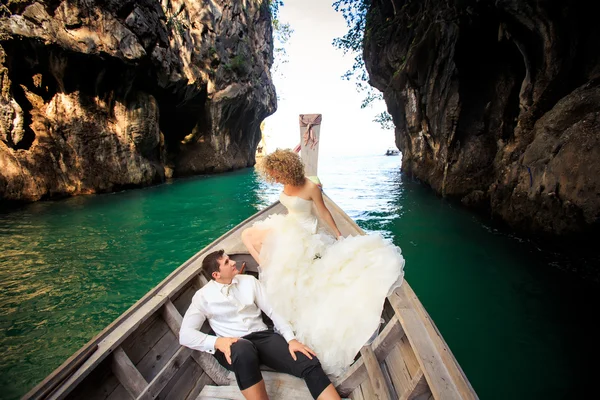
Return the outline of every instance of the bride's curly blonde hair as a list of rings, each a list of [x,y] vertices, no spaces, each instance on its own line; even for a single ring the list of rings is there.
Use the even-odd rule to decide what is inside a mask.
[[[305,177],[304,166],[301,159],[298,154],[289,149],[277,149],[276,151],[265,156],[257,162],[256,168],[262,177],[268,182],[275,183],[277,180],[281,183],[294,186],[301,186],[304,182]]]

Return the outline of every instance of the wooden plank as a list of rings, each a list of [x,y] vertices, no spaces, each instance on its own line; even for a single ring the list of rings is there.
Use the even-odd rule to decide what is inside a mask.
[[[184,346],[180,346],[179,350],[175,354],[165,365],[156,376],[138,396],[137,399],[156,398],[178,371],[184,363],[191,355],[193,350]]]
[[[215,386],[207,385],[202,390],[198,399],[211,398],[209,399],[220,398],[234,400],[246,400],[237,386]],[[282,386],[277,386],[276,384],[270,388],[267,384],[267,393],[270,400],[310,400],[313,398],[307,388],[302,392]]]
[[[363,396],[365,400],[369,400],[374,399],[376,395],[370,381],[367,378],[360,386],[362,393]]]
[[[179,333],[183,318],[173,303],[169,299],[162,307],[161,314],[166,323],[178,339]]]
[[[352,393],[366,380],[368,380],[368,376],[364,362],[362,358],[358,360],[347,369],[343,376],[334,382],[336,389],[340,395],[348,395]]]
[[[431,392],[427,383],[424,375],[421,369],[413,378],[410,383],[406,391],[400,396],[399,400],[425,400],[429,398],[431,394]]]
[[[405,336],[399,341],[399,346],[401,357],[404,362],[411,377],[415,375],[420,369],[419,361],[414,353],[413,349],[406,336]]]
[[[144,357],[136,366],[142,375],[146,380],[148,382],[152,381],[173,356],[181,346],[180,346],[177,338],[169,329],[165,334],[149,352]]]
[[[361,356],[365,365],[369,379],[374,391],[374,395],[373,399],[387,400],[391,400],[392,397],[388,388],[379,363],[371,347],[369,346],[364,346],[361,350]]]
[[[158,400],[185,399],[191,399],[195,400],[204,386],[214,383],[207,374],[203,372],[196,362],[189,358],[180,369],[177,374],[173,377],[158,396]]]
[[[386,323],[393,319],[395,315],[395,313],[389,302],[390,301],[386,298],[383,309],[382,316],[386,322]]]
[[[245,400],[244,396],[240,397],[231,397],[233,396],[237,396],[234,394],[230,395],[224,394],[226,395],[220,395],[218,394],[216,395],[212,393],[209,395],[204,395],[201,393],[197,398],[196,400]],[[228,396],[226,397],[223,396]]]
[[[393,399],[398,399],[399,396],[392,382],[389,371],[385,362],[379,362],[387,386],[390,391],[390,394]]]
[[[195,276],[192,281],[195,289],[198,290],[202,288],[207,282],[208,284],[208,280],[200,273]]]
[[[395,348],[391,350],[385,361],[385,363],[389,372],[392,383],[397,393],[401,394],[405,392],[409,389],[412,379],[401,353],[398,345]]]
[[[423,323],[442,358],[442,359],[459,390],[462,396],[466,399],[473,400],[478,398],[475,392],[459,364],[439,331],[427,312],[410,286],[406,283],[396,290],[391,297],[395,297],[400,301],[411,304],[412,308],[416,311]]]
[[[350,399],[355,400],[365,400],[364,396],[363,395],[361,386],[360,385],[349,395]]]
[[[383,360],[396,345],[403,336],[404,338],[404,331],[398,318],[394,316],[375,339],[373,342],[372,347],[378,360]]]
[[[196,380],[195,384],[191,391],[189,393],[185,400],[196,400],[196,399],[199,395],[205,386],[214,384],[214,383],[210,377],[205,373],[203,373],[200,377],[200,378]],[[176,398],[174,397],[170,397],[166,399]]]
[[[200,396],[195,399],[198,400],[232,400],[228,398],[216,397],[209,397],[200,395]]]
[[[157,398],[158,400],[179,399],[185,399],[188,395],[190,391],[194,386],[196,382],[201,376],[203,372],[197,364],[189,357],[183,364],[176,374],[163,389]]]
[[[391,350],[399,341],[403,337],[404,333],[397,317],[393,317],[371,344],[377,360],[383,360]],[[335,381],[334,384],[341,395],[350,395],[364,380],[368,379],[368,374],[362,358],[351,365],[342,377]]]
[[[211,379],[215,384],[220,385],[227,385],[236,380],[233,373],[229,371],[219,364],[215,357],[208,353],[197,351],[192,352],[192,357],[196,362],[202,369]]]
[[[144,358],[165,334],[169,329],[166,323],[159,316],[157,312],[155,317],[151,318],[152,323],[144,327],[144,331],[136,334],[138,331],[134,332],[127,340],[122,343],[122,348],[130,358],[132,362],[136,365]]]
[[[72,391],[69,396],[69,400],[104,400],[109,397],[114,390],[119,386],[122,387],[112,371],[111,366],[112,359],[107,358]]]
[[[105,399],[107,400],[135,400],[135,399],[122,385],[117,382],[117,386],[113,392]]]
[[[184,315],[188,308],[191,303],[192,298],[197,291],[191,281],[190,283],[186,288],[181,291],[181,293],[171,297],[172,302],[181,315]]]
[[[216,386],[208,385],[203,388],[197,400],[206,399],[213,399],[215,398],[220,399],[241,400],[245,400],[245,398],[242,394],[240,390],[237,386]]]
[[[448,400],[459,399],[463,399],[459,391],[426,329],[418,315],[412,308],[405,308],[403,303],[398,301],[398,296],[390,296],[390,301],[402,325],[416,356],[420,366],[424,373],[432,393],[436,398]]]
[[[262,373],[268,395],[271,400],[275,400],[279,399],[284,400],[310,400],[312,397],[303,379],[295,377],[291,375],[282,373],[263,371]],[[237,384],[233,384],[228,386],[214,386],[208,385],[204,387],[200,394],[200,398],[204,397],[213,398],[239,399],[243,400],[244,398]]]
[[[157,313],[153,313],[152,315],[139,325],[139,327],[128,336],[126,340],[122,342],[121,346],[130,357],[131,359],[131,349],[137,346],[140,341],[147,335],[150,330],[154,328],[155,323],[159,316]],[[163,336],[161,334],[159,337]]]
[[[137,398],[144,390],[148,384],[142,375],[134,365],[121,347],[118,347],[113,353],[112,371],[119,381],[132,396]]]

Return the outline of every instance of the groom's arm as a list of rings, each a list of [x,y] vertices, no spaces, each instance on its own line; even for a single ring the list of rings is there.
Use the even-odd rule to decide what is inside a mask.
[[[216,336],[206,334],[200,331],[206,319],[206,313],[201,303],[201,294],[199,293],[194,296],[190,305],[183,318],[179,336],[180,344],[189,348],[214,354],[215,352],[215,345],[217,338]]]
[[[273,308],[269,302],[266,295],[265,291],[262,285],[258,280],[254,279],[255,289],[255,301],[259,308],[272,320],[274,324],[277,329],[288,343],[296,338],[292,328],[288,321],[287,321],[273,310]]]

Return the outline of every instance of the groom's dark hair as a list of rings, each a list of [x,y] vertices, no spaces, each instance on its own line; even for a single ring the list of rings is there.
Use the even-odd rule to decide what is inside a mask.
[[[206,256],[202,262],[202,266],[201,268],[202,272],[208,281],[209,280],[214,279],[212,274],[219,271],[219,264],[218,260],[223,257],[224,253],[223,249],[216,251],[211,253]]]

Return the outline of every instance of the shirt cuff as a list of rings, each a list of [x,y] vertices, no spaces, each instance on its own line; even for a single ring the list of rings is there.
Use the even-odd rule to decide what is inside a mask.
[[[289,343],[292,340],[296,339],[296,338],[293,332],[291,332],[287,331],[289,332],[282,333],[282,335],[286,341],[287,342]]]
[[[206,349],[205,351],[211,354],[214,354],[216,350],[215,346],[217,338],[216,336],[211,335],[207,335],[205,342]]]

